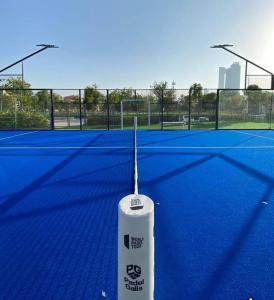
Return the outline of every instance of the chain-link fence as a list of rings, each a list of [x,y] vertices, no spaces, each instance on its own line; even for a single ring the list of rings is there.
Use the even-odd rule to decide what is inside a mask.
[[[172,130],[207,129],[274,129],[272,112],[274,107],[273,90],[252,89],[246,90],[233,90],[173,89],[128,89],[102,90],[91,87],[84,89],[53,89],[44,89],[38,90],[32,89],[0,89],[0,129],[75,129],[79,130],[98,129],[131,129],[134,116],[138,115],[138,125],[140,129]]]
[[[40,129],[50,129],[51,127],[50,123],[51,117],[51,101],[50,90],[6,90],[0,89],[0,129],[27,129],[31,128]]]

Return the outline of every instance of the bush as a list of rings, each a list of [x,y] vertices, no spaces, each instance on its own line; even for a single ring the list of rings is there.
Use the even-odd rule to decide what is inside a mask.
[[[15,119],[15,114],[10,112],[0,112],[0,129],[20,129],[41,128],[48,128],[49,124],[48,119],[45,115],[39,113],[33,112],[17,112],[16,118]]]

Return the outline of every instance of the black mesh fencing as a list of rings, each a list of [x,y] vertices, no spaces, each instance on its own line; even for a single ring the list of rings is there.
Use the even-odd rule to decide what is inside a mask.
[[[190,111],[190,117],[191,123],[190,127],[194,129],[216,129],[216,119],[217,97],[217,90],[208,90],[205,92],[202,91],[197,93],[194,89],[191,94]]]
[[[82,129],[109,129],[108,122],[108,112],[107,95],[107,91],[103,90],[100,91],[91,87],[84,90],[80,92],[82,96],[81,95],[82,110],[81,108],[82,114]]]
[[[51,129],[51,118],[50,114],[51,110],[50,103],[50,90],[18,90],[0,89],[0,129],[4,130],[15,129],[15,130],[20,129]]]
[[[163,99],[162,104],[162,129],[188,129],[189,102],[189,90],[179,90],[171,89],[169,90],[165,90],[161,91]]]
[[[53,115],[54,117],[54,129],[80,129],[80,101],[79,92],[75,90],[52,90],[52,96],[54,111]]]
[[[274,124],[273,120],[274,98],[273,90],[264,90],[256,88],[245,90],[209,90],[198,88],[193,88],[189,90],[169,89],[125,89],[105,90],[89,87],[85,89],[43,89],[39,90],[31,89],[0,89],[0,130],[15,129],[66,129],[84,130],[97,129],[133,129],[133,117],[138,115],[138,128],[143,129],[167,130],[212,129],[274,129]]]

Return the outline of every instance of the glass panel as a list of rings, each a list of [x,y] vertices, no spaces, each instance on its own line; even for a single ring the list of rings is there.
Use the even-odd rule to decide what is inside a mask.
[[[274,129],[274,91],[271,92],[270,111],[270,115],[271,129]]]
[[[249,90],[245,91],[233,90],[220,90],[219,117],[219,128],[230,129],[269,129],[271,121],[271,106],[272,92],[265,90]]]

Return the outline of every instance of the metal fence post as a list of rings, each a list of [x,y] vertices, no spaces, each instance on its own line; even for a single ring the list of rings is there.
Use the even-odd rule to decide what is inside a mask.
[[[109,96],[109,91],[107,88],[107,98],[106,96],[107,104],[107,129],[110,130],[110,111]]]
[[[151,107],[150,100],[148,100],[148,127],[150,130],[151,120]]]
[[[247,76],[248,67],[248,63],[246,60],[245,69],[245,83],[244,84],[246,90],[247,88],[247,78],[248,74]]]
[[[51,129],[53,130],[55,129],[54,118],[54,108],[53,95],[53,91],[51,88],[50,92],[50,96],[51,112]]]
[[[190,130],[191,124],[191,98],[192,90],[190,87],[189,92],[189,97],[188,101],[189,99],[188,103],[189,101],[188,110],[188,130]]]
[[[122,131],[123,129],[123,100],[120,100],[120,121],[121,125],[120,123],[121,129]]]
[[[164,91],[165,90],[161,89],[161,130],[163,130],[164,114]]]
[[[79,106],[80,120],[80,130],[84,129],[83,128],[82,123],[82,103],[81,99],[82,99],[81,93],[81,89],[79,89]]]
[[[134,93],[134,97],[136,110],[135,114],[136,114],[138,118],[138,108],[139,110],[138,106],[138,102],[136,101],[137,99],[137,92],[135,88]]]
[[[219,128],[219,97],[220,91],[218,88],[217,92],[216,105],[216,114],[215,118],[216,120],[215,125],[215,129],[218,130]]]
[[[273,95],[274,91],[272,89],[271,93],[272,93],[271,97],[270,110],[270,128],[272,131],[272,127],[273,121],[272,123],[273,113]]]

